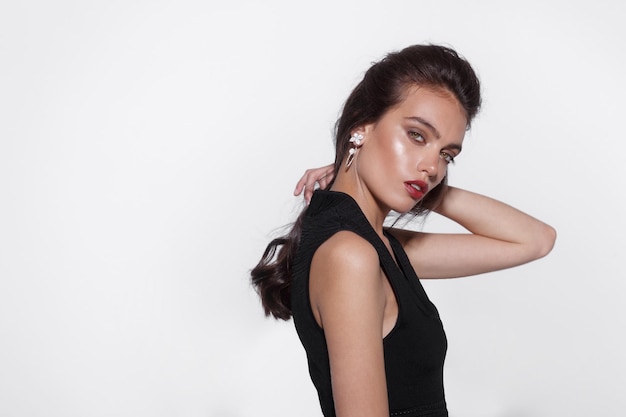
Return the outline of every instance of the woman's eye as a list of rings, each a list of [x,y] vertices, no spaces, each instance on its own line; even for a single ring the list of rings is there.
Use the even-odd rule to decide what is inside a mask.
[[[442,152],[441,151],[440,156],[446,163],[451,164],[449,163],[454,163],[454,156],[446,152]]]
[[[424,137],[418,132],[413,131],[409,131],[409,136],[414,140],[421,143],[425,141]]]

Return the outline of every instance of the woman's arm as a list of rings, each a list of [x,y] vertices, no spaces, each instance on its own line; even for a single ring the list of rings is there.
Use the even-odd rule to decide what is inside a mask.
[[[556,231],[548,225],[500,201],[472,192],[449,186],[442,204],[434,211],[456,222],[468,230],[470,234],[448,234],[426,233],[396,229],[390,230],[403,245],[419,278],[450,278],[467,276],[504,269],[520,265],[540,258],[550,253],[556,238]],[[296,186],[294,194],[298,195],[305,189],[305,200],[309,201],[316,182],[326,185],[332,178],[332,165],[307,170]]]
[[[486,196],[449,186],[441,205],[435,211],[461,225],[472,233],[466,234],[446,234],[424,233],[393,229],[392,232],[402,243],[419,278],[449,278],[467,276],[514,267],[543,257],[551,251],[556,238],[556,232],[552,227],[506,204]]]
[[[311,306],[316,319],[324,331],[329,354],[332,385],[335,409],[338,417],[389,417],[383,346],[383,324],[386,301],[383,276],[381,271],[377,252],[367,241],[352,232],[342,231],[334,235],[317,249],[312,261],[309,282]]]

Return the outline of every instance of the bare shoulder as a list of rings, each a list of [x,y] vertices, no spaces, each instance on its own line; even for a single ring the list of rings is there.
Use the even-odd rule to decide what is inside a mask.
[[[313,262],[321,262],[334,265],[335,267],[352,269],[357,268],[378,267],[379,264],[377,252],[370,242],[354,232],[348,231],[339,231],[331,237],[319,247],[314,256]]]
[[[375,248],[366,240],[360,236],[350,231],[339,231],[320,246],[313,257],[310,274],[310,299],[313,310],[319,323],[321,324],[321,311],[339,308],[350,308],[351,303],[361,301],[367,305],[373,302],[377,304],[383,293],[379,258]]]

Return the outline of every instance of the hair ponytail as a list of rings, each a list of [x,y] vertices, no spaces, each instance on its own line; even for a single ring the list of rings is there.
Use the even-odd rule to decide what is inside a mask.
[[[302,228],[302,221],[306,209],[301,213],[293,224],[291,229],[286,235],[273,239],[266,248],[260,261],[251,271],[251,283],[260,297],[266,317],[271,315],[276,319],[288,320],[292,317],[291,304],[291,289],[293,260],[299,244]]]

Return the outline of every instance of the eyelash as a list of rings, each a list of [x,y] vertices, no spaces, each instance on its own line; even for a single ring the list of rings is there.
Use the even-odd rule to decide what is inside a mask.
[[[416,141],[421,143],[425,141],[425,139],[422,134],[416,131],[409,131],[408,133],[411,138]],[[417,140],[417,136],[421,138],[421,140]]]
[[[448,164],[454,164],[455,162],[455,161],[454,157],[450,154],[442,151],[440,154],[440,155],[444,161]]]
[[[419,143],[421,143],[425,142],[425,137],[424,139],[423,135],[418,132],[414,131],[409,131],[408,133],[411,138]],[[455,163],[454,156],[446,152],[442,151],[439,156],[447,163],[445,164],[453,164]],[[421,140],[416,139],[419,137]]]

